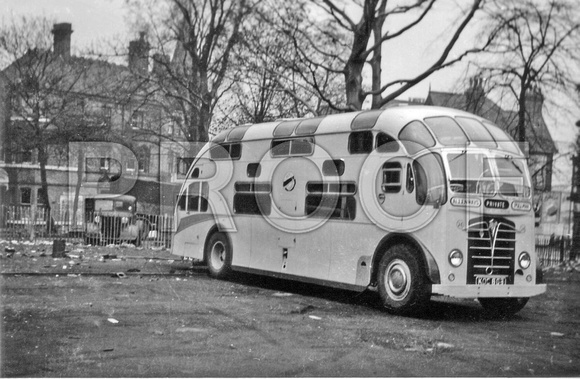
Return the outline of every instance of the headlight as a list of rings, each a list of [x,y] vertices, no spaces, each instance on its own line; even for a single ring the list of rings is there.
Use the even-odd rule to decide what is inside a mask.
[[[463,260],[463,255],[461,251],[457,249],[453,249],[449,254],[449,263],[454,267],[458,267],[462,264]]]
[[[122,225],[123,224],[125,224],[129,222],[129,218],[125,216],[121,218]]]
[[[94,218],[94,222],[96,223],[100,223],[101,219],[100,216],[95,216]]]
[[[530,267],[531,263],[531,259],[530,254],[524,251],[519,256],[518,261],[519,265],[522,269],[526,269]]]

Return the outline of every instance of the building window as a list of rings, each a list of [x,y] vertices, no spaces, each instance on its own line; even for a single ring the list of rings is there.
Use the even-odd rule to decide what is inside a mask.
[[[74,104],[77,114],[85,114],[86,107],[86,103],[85,99],[81,98],[76,98]]]
[[[126,171],[129,173],[134,173],[136,169],[136,161],[131,159],[126,162]]]
[[[20,188],[20,202],[21,204],[30,205],[31,203],[31,188],[27,187],[24,187]]]
[[[142,129],[143,127],[144,116],[142,111],[134,111],[131,117],[130,124],[130,125],[132,129]]]
[[[42,188],[38,188],[37,191],[37,198],[36,203],[39,205],[46,205],[46,203],[44,201],[44,195],[43,197],[44,192]]]
[[[180,177],[184,177],[188,172],[195,159],[196,158],[184,157],[179,157],[177,160],[177,173]],[[199,177],[199,169],[198,172],[197,177]],[[195,178],[197,176],[191,176]]]
[[[149,172],[150,164],[150,151],[148,147],[146,146],[141,146],[137,148],[137,150],[136,154],[138,162],[138,168],[140,172],[144,172],[145,173]]]
[[[105,105],[103,105],[102,110],[102,115],[103,121],[105,125],[110,125],[112,120],[112,110],[111,106]]]

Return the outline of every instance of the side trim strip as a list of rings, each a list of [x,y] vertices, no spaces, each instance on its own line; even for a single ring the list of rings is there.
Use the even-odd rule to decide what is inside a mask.
[[[210,220],[214,220],[214,215],[211,213],[200,213],[188,216],[187,216],[180,220],[179,224],[176,231],[176,234],[184,230],[193,225],[201,223]]]
[[[362,292],[368,288],[367,286],[356,285],[352,284],[348,284],[325,280],[311,278],[288,274],[244,267],[238,266],[232,266],[232,269],[236,271],[248,273],[283,279],[291,280],[300,282],[313,284],[340,289],[350,290],[358,292]]]

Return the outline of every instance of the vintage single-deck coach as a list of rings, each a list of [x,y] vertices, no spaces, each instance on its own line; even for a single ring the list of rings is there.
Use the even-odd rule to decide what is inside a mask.
[[[443,108],[409,106],[234,127],[216,136],[200,153],[191,167],[177,200],[173,254],[205,261],[212,275],[221,278],[236,270],[362,291],[376,287],[386,310],[399,314],[420,311],[434,294],[476,299],[490,312],[501,315],[511,315],[523,308],[530,297],[546,291],[534,249],[534,219],[530,178],[524,154],[507,134],[487,120],[465,112]]]

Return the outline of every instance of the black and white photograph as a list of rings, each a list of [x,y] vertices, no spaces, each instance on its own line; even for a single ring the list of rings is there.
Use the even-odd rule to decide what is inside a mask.
[[[4,0],[0,9],[0,377],[191,377],[580,377],[580,2],[569,0]]]

